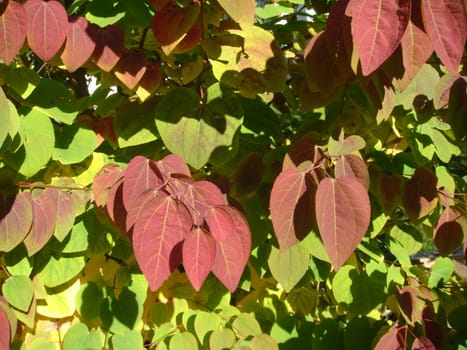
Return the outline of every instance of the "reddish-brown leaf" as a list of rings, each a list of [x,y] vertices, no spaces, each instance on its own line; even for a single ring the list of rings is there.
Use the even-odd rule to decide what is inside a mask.
[[[176,174],[183,175],[187,177],[191,177],[190,169],[184,160],[180,157],[174,154],[169,154],[161,160],[157,162],[158,167],[160,168],[162,172],[168,176],[172,174]]]
[[[455,249],[462,245],[462,242],[464,238],[464,234],[467,230],[467,219],[459,209],[453,206],[450,206],[445,209],[439,218],[434,233],[434,242],[440,253],[445,256],[451,253]]]
[[[170,0],[148,0],[148,1],[153,8],[157,11],[161,10],[164,7],[168,4]]]
[[[368,168],[366,164],[363,159],[355,155],[351,154],[340,156],[336,163],[335,174],[335,178],[347,177],[351,177],[356,179],[361,182],[364,187],[368,190],[370,182]]]
[[[95,177],[93,181],[93,187],[94,201],[97,206],[105,206],[107,201],[108,193],[109,189],[118,181],[123,177],[123,170],[117,165],[113,164],[109,164],[104,166]]]
[[[31,228],[29,233],[25,238],[23,242],[25,245],[29,256],[33,255],[43,248],[53,235],[55,227],[55,221],[57,216],[57,212],[55,204],[51,198],[44,192],[40,194],[31,201],[33,212],[33,219]]]
[[[412,344],[411,350],[436,350],[436,348],[432,342],[428,338],[424,337],[416,337],[413,343]]]
[[[47,188],[41,195],[48,197],[52,202],[55,208],[55,215],[56,215],[54,219],[55,223],[54,235],[59,241],[63,241],[68,234],[72,228],[74,223],[76,211],[76,206],[71,194],[67,192],[60,190],[56,188]]]
[[[183,38],[177,45],[172,52],[178,54],[186,52],[192,49],[197,46],[200,42],[201,40],[201,33],[202,35],[201,27],[199,24],[195,23],[186,34]]]
[[[109,190],[106,204],[107,212],[110,218],[122,232],[126,232],[126,221],[127,211],[124,205],[123,200],[123,187],[124,177],[115,182]]]
[[[0,16],[0,58],[7,66],[11,63],[21,48],[26,38],[27,29],[26,14],[22,5],[14,1],[10,1],[5,10]]]
[[[125,84],[125,86],[131,89],[135,88],[145,74],[147,67],[147,58],[143,51],[134,50],[125,51],[120,58],[116,67],[115,74],[118,79]]]
[[[185,233],[191,230],[192,223],[190,215],[185,207],[170,196],[156,196],[147,203],[146,207],[140,215],[133,228],[133,245],[136,258],[141,270],[147,279],[151,290],[155,292],[169,276],[171,272],[170,265],[171,255],[174,247],[183,240]]]
[[[2,330],[0,333],[0,349],[5,350],[10,349],[10,326],[8,318],[5,312],[1,306],[0,309],[0,329]]]
[[[124,33],[122,29],[119,25],[114,24],[105,27],[98,30],[95,36],[94,40],[96,44],[96,47],[92,55],[98,67],[107,72],[111,71],[116,65],[124,51]]]
[[[463,55],[467,30],[465,10],[463,2],[456,0],[422,0],[422,11],[425,27],[435,51],[445,66],[449,69],[451,73],[456,74]]]
[[[61,58],[69,72],[73,72],[83,65],[91,56],[95,48],[96,44],[93,39],[97,30],[97,26],[88,22],[85,17],[80,17],[69,23],[67,38],[64,49],[61,55]]]
[[[206,221],[209,227],[209,231],[216,240],[221,241],[225,240],[228,236],[232,234],[235,228],[234,222],[231,216],[231,213],[228,206],[216,206],[208,209],[206,217]]]
[[[282,170],[284,171],[292,167],[298,167],[302,163],[306,161],[310,162],[312,164],[319,161],[318,157],[321,158],[321,155],[316,152],[318,150],[315,149],[316,143],[319,137],[316,133],[311,132],[306,134],[291,145],[284,158],[282,166]]]
[[[400,204],[404,181],[400,174],[394,174],[382,173],[378,180],[378,189],[379,198],[383,211],[387,214],[391,214],[394,209]]]
[[[365,234],[370,221],[371,208],[367,191],[360,181],[350,177],[337,178],[339,179],[326,178],[319,183],[316,195],[316,217],[319,230],[325,247],[331,262],[335,269],[337,270],[342,266],[358,245]]]
[[[216,243],[212,236],[206,231],[199,227],[194,227],[189,233],[185,235],[185,239],[183,243],[183,264],[188,278],[195,290],[198,292],[212,268],[213,267],[216,255]]]
[[[162,82],[162,73],[161,68],[159,64],[154,62],[149,63],[145,72],[139,83],[139,87],[151,94],[158,89]]]
[[[368,75],[377,69],[394,51],[398,46],[407,26],[410,16],[410,0],[350,0],[354,7],[352,11],[352,36],[359,55],[363,74]]]
[[[229,207],[225,209],[230,211],[230,215],[234,222],[235,228],[231,235],[227,237],[222,241],[216,241],[216,256],[212,271],[221,282],[232,292],[235,290],[239,282],[245,266],[249,258],[251,246],[251,233],[247,222],[243,215],[236,209],[232,207]]]
[[[65,9],[61,3],[55,0],[46,1],[42,0],[29,0],[23,5],[27,16],[27,38],[29,46],[43,61],[49,61],[56,54],[63,44],[68,32],[68,17]]]
[[[29,232],[32,225],[33,213],[31,202],[30,193],[24,192],[19,194],[11,196],[0,196],[0,251],[6,252],[10,251],[23,241]]]
[[[427,169],[423,167],[416,168],[416,170],[411,179],[405,183],[402,199],[402,203],[405,209],[406,213],[410,220],[414,221],[426,216],[435,208],[438,202],[437,187],[437,179],[435,175]]]
[[[142,156],[136,156],[129,162],[127,167],[124,172],[123,191],[123,201],[125,208],[129,211],[135,204],[135,200],[144,192],[150,189],[154,189],[163,185],[163,180],[154,170],[155,164],[150,165],[154,161]]]
[[[374,349],[375,350],[402,350],[406,349],[406,344],[407,326],[399,326],[395,323],[389,330],[389,331],[380,338]]]

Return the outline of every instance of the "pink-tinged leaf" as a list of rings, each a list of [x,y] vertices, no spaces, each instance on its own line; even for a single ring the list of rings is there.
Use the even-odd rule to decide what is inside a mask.
[[[144,75],[146,71],[147,67],[147,58],[143,51],[131,50],[123,53],[115,69],[115,73],[116,77],[130,89],[135,88]]]
[[[134,225],[138,221],[141,214],[145,209],[148,203],[152,202],[156,196],[161,196],[165,197],[170,195],[164,190],[150,189],[137,197],[133,204],[128,210],[126,218],[126,228],[129,232]]]
[[[43,248],[53,235],[55,227],[55,221],[57,216],[55,203],[52,200],[44,191],[31,201],[33,211],[33,219],[31,228],[29,233],[26,237],[23,242],[25,245],[29,256],[33,255]]]
[[[342,132],[338,140],[333,139],[335,138],[330,137],[328,144],[328,151],[331,156],[339,156],[353,153],[354,152],[363,149],[366,145],[365,141],[361,136],[357,135],[351,135],[345,138]]]
[[[232,234],[235,228],[234,222],[231,216],[231,213],[228,206],[216,206],[208,209],[206,217],[206,221],[209,228],[209,231],[217,241],[222,241]]]
[[[318,135],[312,132],[306,134],[302,137],[293,143],[288,150],[284,158],[282,166],[282,170],[284,171],[292,167],[297,167],[304,162],[307,161],[312,164],[318,161],[317,157],[321,158],[321,155],[317,155],[316,143],[318,139]]]
[[[49,61],[56,54],[63,44],[68,32],[68,17],[65,9],[61,3],[55,0],[46,1],[42,0],[28,0],[23,4],[27,17],[27,38],[30,48],[44,61]]]
[[[351,177],[356,179],[361,182],[364,187],[368,190],[370,182],[368,168],[366,164],[363,159],[355,155],[351,154],[346,155],[342,156],[336,161],[335,176],[336,178],[347,177]]]
[[[157,63],[153,62],[148,64],[145,73],[141,79],[139,83],[139,87],[145,90],[149,95],[153,93],[158,89],[162,82],[162,71],[160,65]]]
[[[92,55],[98,67],[107,72],[111,71],[115,66],[123,53],[125,45],[124,44],[124,32],[120,26],[115,24],[99,29],[97,32],[94,39],[96,46],[95,50]]]
[[[183,264],[188,278],[195,290],[198,292],[212,268],[216,257],[216,243],[212,236],[206,231],[199,227],[194,227],[189,233],[185,235],[185,239],[183,243]]]
[[[126,223],[127,211],[124,205],[123,200],[123,184],[124,180],[123,178],[119,180],[109,189],[108,194],[106,206],[107,208],[107,212],[110,218],[122,232],[126,232]]]
[[[19,3],[10,0],[5,10],[0,16],[0,58],[7,66],[11,63],[23,45],[26,38],[27,29],[26,16],[23,6]]]
[[[331,262],[337,271],[345,262],[355,249],[362,239],[366,232],[369,225],[371,212],[370,202],[367,191],[360,181],[349,177],[337,178],[339,179],[326,178],[319,183],[316,195],[316,217],[319,230],[325,247]]]
[[[67,38],[64,49],[61,55],[62,60],[69,72],[73,72],[83,65],[91,56],[94,51],[96,44],[93,38],[95,38],[95,34],[98,30],[96,25],[90,23],[83,17],[78,17],[77,19],[69,23]]]
[[[147,279],[151,290],[155,292],[171,274],[170,263],[172,251],[177,244],[182,241],[185,233],[191,230],[192,223],[191,218],[186,208],[169,195],[165,197],[157,196],[148,202],[145,209],[140,215],[134,226],[132,239],[136,258],[141,270]]]
[[[19,244],[28,234],[32,225],[33,213],[30,194],[24,191],[23,193],[11,196],[0,196],[0,251],[9,252]]]
[[[135,156],[129,163],[124,173],[123,192],[123,202],[127,210],[130,210],[138,196],[150,189],[158,188],[163,185],[163,180],[155,171],[156,166],[152,160],[142,156]]]
[[[420,5],[418,1],[412,1],[412,8],[411,17],[406,30],[401,40],[403,63],[407,77],[407,83],[413,79],[423,64],[426,62],[433,52],[433,48],[429,38],[424,29],[421,13]]]
[[[60,241],[64,240],[72,228],[75,220],[76,212],[76,206],[71,194],[67,192],[60,190],[56,188],[47,188],[42,194],[42,196],[48,197],[52,202],[55,209],[55,226],[53,235]]]
[[[464,238],[464,232],[467,232],[467,219],[459,209],[453,206],[450,206],[445,209],[439,218],[434,233],[434,242],[440,253],[442,255],[446,256],[457,248],[461,246]]]
[[[437,177],[430,171],[423,167],[416,168],[416,170],[411,179],[406,182],[402,196],[402,203],[405,209],[406,213],[410,220],[415,221],[428,215],[436,206],[438,202],[437,185]]]
[[[406,344],[407,326],[399,326],[395,323],[389,330],[389,331],[380,338],[374,349],[375,350],[402,350],[406,349]]]
[[[314,209],[313,204],[314,187],[309,175],[305,172],[301,172],[296,168],[291,168],[280,173],[276,179],[272,188],[270,202],[271,217],[275,233],[281,249],[288,249],[309,233],[314,222]]]
[[[424,337],[416,337],[413,343],[412,344],[411,350],[436,350],[436,348],[432,342],[428,338]]]
[[[1,306],[0,309],[0,330],[1,328],[0,337],[0,350],[6,350],[10,349],[10,326],[8,318],[5,312]]]
[[[422,11],[425,27],[435,51],[444,65],[448,68],[451,73],[456,74],[463,55],[467,31],[465,10],[463,2],[458,0],[422,0]]]
[[[93,191],[95,204],[102,207],[106,205],[109,190],[115,183],[123,177],[123,170],[118,166],[114,164],[110,164],[103,167],[95,177],[93,181]]]
[[[363,74],[368,75],[377,69],[395,50],[398,46],[403,35],[406,30],[410,15],[410,0],[351,0],[350,3],[358,2],[352,10],[352,36],[359,55]]]
[[[212,271],[221,282],[232,292],[236,289],[246,264],[249,258],[251,246],[251,233],[247,221],[241,213],[233,207],[229,207],[230,214],[234,222],[235,226],[233,233],[222,241],[216,241],[216,256]]]
[[[162,170],[160,171],[169,175],[174,174],[178,174],[183,175],[187,177],[191,177],[191,173],[189,168],[185,161],[180,157],[174,154],[169,154],[161,160],[157,162],[158,167]]]

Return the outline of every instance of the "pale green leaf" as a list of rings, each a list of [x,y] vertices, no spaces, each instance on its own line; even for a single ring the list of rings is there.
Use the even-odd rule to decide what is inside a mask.
[[[451,277],[454,272],[455,268],[454,261],[447,257],[441,257],[437,259],[432,267],[432,270],[428,280],[428,288],[434,288],[446,283]]]
[[[8,277],[2,286],[2,292],[5,297],[11,305],[22,311],[27,312],[29,309],[34,295],[32,283],[30,279],[26,276],[17,275]]]
[[[269,335],[262,333],[263,334],[256,335],[252,340],[250,346],[251,350],[262,350],[266,349],[271,350],[279,350],[279,347],[275,340]]]
[[[258,322],[252,314],[243,313],[238,315],[232,324],[232,328],[239,338],[245,338],[249,336],[254,336],[262,333],[261,327]]]
[[[226,348],[228,349],[232,348],[235,342],[235,336],[232,330],[227,328],[222,328],[224,329],[219,329],[212,332],[210,336],[209,343],[210,349],[213,350],[222,350]]]
[[[72,164],[81,162],[89,156],[93,152],[97,145],[97,136],[93,131],[79,126],[76,124],[64,127],[57,129],[57,134],[55,147],[53,151],[52,158],[59,161],[63,164]]]
[[[63,256],[58,259],[52,256],[42,270],[39,273],[39,275],[46,286],[52,288],[63,284],[69,281],[76,276],[81,272],[85,265],[85,261],[83,256],[71,257],[67,257]]]
[[[205,336],[211,331],[217,330],[217,329],[221,328],[222,321],[220,317],[216,314],[211,312],[200,311],[196,313],[194,324],[195,331],[198,338],[201,344],[205,344]]]
[[[88,327],[82,323],[78,323],[71,327],[67,332],[63,340],[63,350],[101,350],[103,346],[105,335],[99,330],[93,330],[89,333]]]
[[[112,345],[114,350],[144,350],[143,341],[143,337],[139,331],[128,330],[122,333],[116,334],[111,338]]]
[[[174,335],[170,338],[169,347],[169,349],[174,350],[182,349],[185,350],[198,350],[198,344],[196,340],[195,336],[190,333],[186,332],[181,332],[183,333],[178,333]]]

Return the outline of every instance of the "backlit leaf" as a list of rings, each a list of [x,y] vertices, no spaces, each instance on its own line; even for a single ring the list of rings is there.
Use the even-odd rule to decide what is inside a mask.
[[[461,245],[464,238],[464,232],[467,232],[467,220],[460,210],[454,206],[450,206],[444,210],[438,220],[434,233],[434,242],[441,254],[445,256]]]
[[[365,234],[370,222],[370,215],[371,211],[369,199],[366,189],[359,181],[353,178],[345,177],[337,179],[326,178],[319,183],[316,195],[316,217],[319,230],[328,255],[332,264],[337,271],[340,268],[355,249]]]
[[[368,190],[370,183],[368,168],[365,162],[359,157],[355,155],[351,154],[347,154],[338,158],[335,169],[335,178],[347,177],[351,177],[356,179],[360,181],[364,187]]]
[[[27,38],[30,48],[44,61],[49,61],[57,52],[61,47],[64,42],[68,32],[68,17],[65,9],[61,3],[55,0],[46,1],[40,0],[29,0],[23,5],[27,16]]]
[[[434,174],[424,167],[418,167],[416,170],[411,179],[406,182],[404,188],[402,199],[402,202],[408,217],[413,221],[414,221],[427,215],[435,208],[438,202],[437,186],[437,179]]]
[[[119,180],[123,177],[123,170],[115,164],[109,164],[102,168],[99,172],[95,177],[93,181],[93,188],[94,200],[97,206],[104,206],[106,203],[109,189]]]
[[[222,320],[220,316],[214,313],[201,311],[198,311],[195,318],[194,325],[195,331],[198,338],[202,344],[206,344],[205,338],[208,333],[212,331],[218,330],[222,328]]]
[[[27,27],[26,14],[22,5],[15,1],[10,1],[5,10],[0,16],[0,58],[7,66],[11,63],[18,53],[22,46],[26,38]]]
[[[31,281],[28,276],[23,276],[19,275],[17,276],[12,276],[8,277],[2,286],[2,292],[5,297],[11,305],[26,313],[29,309],[33,298],[33,286]]]
[[[250,348],[252,349],[250,350],[261,350],[265,349],[272,350],[279,350],[279,346],[276,342],[270,335],[262,333],[257,335],[252,339]]]
[[[53,188],[49,188],[44,191],[43,196],[49,197],[53,204],[55,211],[56,218],[54,218],[55,224],[54,235],[59,241],[63,241],[63,240],[68,234],[73,226],[75,220],[76,210],[76,206],[70,194],[64,191],[57,189]]]
[[[211,208],[207,212],[206,221],[209,227],[209,231],[213,236],[216,240],[221,241],[228,237],[228,236],[232,234],[235,228],[233,220],[230,215],[230,211],[228,209],[221,206],[216,206]]]
[[[222,7],[233,20],[239,23],[243,23],[252,24],[254,19],[255,10],[256,4],[254,0],[217,0]]]
[[[61,256],[59,259],[52,256],[42,270],[38,274],[45,286],[51,288],[59,286],[71,280],[78,275],[85,266],[84,256],[68,257]],[[74,304],[74,298],[73,300],[73,306]],[[79,284],[78,287],[79,290]]]
[[[395,50],[399,44],[409,22],[411,1],[407,0],[351,0],[355,3],[355,7],[352,11],[352,34],[360,59],[363,74],[368,75],[377,69]]]
[[[456,74],[463,55],[467,30],[465,10],[464,6],[461,1],[453,0],[422,0],[422,11],[425,27],[435,51],[444,65],[448,68],[451,73]]]
[[[339,139],[340,140],[336,140],[331,137],[329,138],[328,147],[329,154],[332,156],[336,156],[350,154],[364,148],[366,143],[362,137],[358,135],[353,135],[349,136],[344,139],[342,133]]]
[[[32,224],[33,214],[29,193],[23,193],[12,196],[0,196],[0,251],[8,252],[17,246],[26,236],[29,232]]]
[[[97,146],[97,138],[95,132],[89,129],[74,124],[67,126],[63,126],[57,134],[55,146],[53,151],[52,158],[59,161],[63,164],[71,164],[78,163],[84,160],[89,156],[90,156]]]
[[[20,120],[15,107],[11,101],[6,97],[4,91],[0,87],[0,107],[2,111],[0,115],[0,122],[2,126],[0,130],[0,147],[7,138],[8,136],[13,137],[19,131]]]
[[[185,234],[185,239],[183,245],[183,264],[188,278],[195,290],[198,292],[213,266],[216,255],[216,246],[214,238],[205,230],[199,227],[194,227],[189,233]]]
[[[447,283],[450,278],[454,272],[455,269],[453,260],[447,257],[441,257],[437,259],[432,267],[432,270],[428,280],[428,288],[434,288]]]
[[[156,196],[148,203],[146,208],[139,216],[139,220],[135,223],[133,231],[133,242],[136,259],[149,284],[151,290],[155,292],[170,275],[170,262],[173,249],[178,243],[182,241],[185,233],[189,231],[192,223],[191,218],[186,208],[171,197],[164,197]]]
[[[144,341],[142,336],[140,332],[133,330],[128,330],[123,333],[116,334],[112,336],[111,340],[112,344],[114,350],[129,350],[127,349],[141,350],[145,349],[143,346]]]
[[[124,51],[121,56],[115,69],[115,74],[118,79],[122,82],[130,89],[134,89],[145,74],[147,67],[147,59],[145,54],[141,51],[133,50]]]
[[[96,46],[92,56],[98,67],[107,72],[112,70],[119,60],[124,50],[124,33],[121,27],[117,25],[110,25],[103,28],[100,28],[95,35],[94,39]]]
[[[214,350],[219,350],[227,348],[232,348],[236,339],[234,334],[232,330],[228,328],[224,328],[222,329],[214,330],[211,334],[210,336],[209,343],[211,349]]]
[[[165,157],[157,162],[158,167],[160,168],[162,172],[170,175],[175,174],[183,175],[187,177],[191,177],[191,173],[189,168],[185,162],[182,158],[174,154],[170,154]]]
[[[255,336],[261,334],[262,332],[261,328],[258,322],[252,314],[242,313],[233,321],[232,328],[237,335],[237,336],[241,338],[245,338],[249,336]]]
[[[94,35],[90,32],[98,31],[95,25],[91,24],[83,17],[78,17],[77,19],[69,23],[67,36],[65,46],[61,56],[61,58],[66,67],[69,72],[73,72],[83,65],[91,56],[94,51],[96,44],[93,39]]]
[[[389,329],[389,331],[380,338],[374,349],[377,350],[404,349],[405,347],[405,343],[407,328],[402,327],[395,324]]]

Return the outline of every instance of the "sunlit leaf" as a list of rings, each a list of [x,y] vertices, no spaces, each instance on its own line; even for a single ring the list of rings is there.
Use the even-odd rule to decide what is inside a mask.
[[[229,235],[233,234],[234,228],[235,230],[234,222],[230,215],[230,212],[227,207],[216,206],[211,208],[207,212],[206,221],[209,227],[209,232],[213,235],[216,240],[221,241],[228,237]]]
[[[368,190],[370,183],[368,168],[365,162],[359,157],[355,155],[351,154],[347,154],[338,158],[335,169],[335,178],[348,177],[352,177],[360,181],[364,187]]]
[[[63,340],[63,350],[97,350],[102,349],[103,344],[104,340],[104,335],[100,330],[95,330],[89,331],[87,325],[83,323],[77,323],[67,331]]]
[[[65,46],[61,56],[62,61],[70,72],[73,72],[83,65],[91,56],[95,48],[96,44],[93,38],[97,30],[96,26],[91,24],[83,17],[78,17],[77,19],[69,23],[67,36]]]
[[[239,315],[234,321],[232,327],[237,336],[241,338],[245,338],[249,336],[254,336],[258,335],[262,333],[261,328],[258,322],[252,314],[243,313]]]
[[[2,111],[0,115],[0,122],[2,126],[0,130],[0,147],[7,138],[8,136],[13,137],[19,131],[20,120],[15,107],[12,102],[8,100],[4,92],[0,87],[0,107]]]
[[[235,21],[239,23],[247,23],[252,24],[254,19],[255,9],[255,1],[251,0],[219,0],[218,2],[231,18]]]
[[[450,278],[454,272],[454,263],[452,259],[445,257],[441,257],[437,259],[432,267],[432,270],[428,280],[428,288],[434,288],[440,285],[447,283]]]
[[[4,310],[0,306],[0,329],[2,329],[2,331],[0,335],[0,349],[9,349],[10,345],[10,326],[8,318]]]
[[[145,54],[141,51],[133,50],[123,52],[115,68],[115,73],[116,77],[130,89],[134,89],[143,77],[147,69],[147,59]]]
[[[0,250],[6,252],[10,251],[18,245],[26,236],[29,232],[32,224],[33,212],[31,201],[29,193],[24,193],[12,196],[0,196]]]
[[[174,154],[170,154],[165,157],[157,162],[158,167],[160,168],[162,172],[168,175],[176,174],[183,175],[187,177],[191,177],[191,173],[189,168],[185,162],[182,158]]]
[[[197,350],[198,348],[198,344],[196,339],[194,335],[188,332],[181,332],[175,334],[170,338],[170,342],[169,343],[170,349],[178,349],[193,350]]]
[[[220,350],[225,348],[229,348],[233,347],[235,340],[235,336],[232,330],[228,328],[222,328],[224,329],[215,330],[211,333],[209,341],[210,348],[213,350]]]
[[[103,28],[100,28],[95,35],[94,39],[96,46],[92,56],[98,67],[107,72],[112,70],[119,60],[124,50],[124,33],[121,27],[117,25],[110,25]]]
[[[93,188],[94,200],[97,206],[104,206],[106,203],[109,189],[118,181],[123,177],[123,170],[115,164],[109,164],[102,168],[99,172],[95,177],[93,183]]]
[[[111,340],[112,344],[114,350],[125,350],[129,349],[140,350],[146,349],[143,346],[143,338],[140,332],[133,330],[127,330],[126,332],[113,335]]]
[[[405,341],[406,337],[407,329],[396,324],[394,324],[389,330],[389,331],[380,338],[375,347],[375,350],[401,349],[405,348]]]
[[[62,127],[60,131],[57,135],[55,146],[53,151],[52,158],[59,161],[63,164],[71,164],[78,163],[86,159],[94,150],[97,146],[97,138],[95,132],[86,128],[80,127],[75,124]]]
[[[28,276],[10,276],[6,280],[2,286],[2,292],[5,297],[11,305],[15,307],[24,312],[26,312],[29,310],[31,303],[33,299],[33,286],[31,281]]]
[[[27,28],[26,13],[23,7],[20,3],[14,1],[10,1],[5,10],[0,16],[0,59],[8,66],[16,56],[23,45],[26,38]]]

